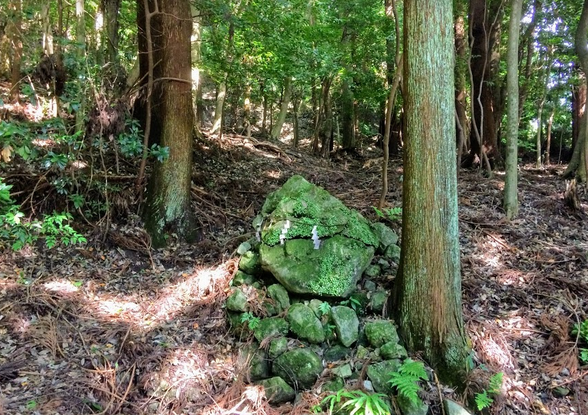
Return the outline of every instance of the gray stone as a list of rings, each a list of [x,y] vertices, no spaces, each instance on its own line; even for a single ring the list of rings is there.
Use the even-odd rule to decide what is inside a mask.
[[[381,290],[380,291],[376,291],[372,293],[372,297],[371,297],[369,306],[373,313],[378,314],[382,314],[383,311],[388,298],[388,292]]]
[[[376,234],[380,243],[378,247],[378,252],[384,252],[388,247],[397,243],[399,238],[397,234],[391,229],[383,223],[378,222],[371,224],[372,231]]]
[[[280,337],[270,341],[268,353],[269,358],[273,360],[282,354],[287,351],[288,345],[288,339],[284,337]]]
[[[388,320],[375,320],[377,321],[367,322],[365,325],[364,331],[369,343],[376,348],[380,347],[389,342],[394,342],[399,343],[399,337],[396,328],[392,322]]]
[[[352,372],[351,365],[348,363],[341,366],[336,367],[330,370],[332,371],[330,372],[337,376],[344,379],[348,378],[352,376]]]
[[[238,270],[235,275],[233,279],[232,284],[235,286],[247,285],[251,285],[256,282],[256,278],[252,275],[246,273],[240,270]]]
[[[369,292],[373,292],[375,291],[377,287],[375,282],[366,279],[365,281],[364,279],[364,289]],[[371,265],[368,269],[371,267],[378,267],[379,272],[381,272],[381,268],[377,265]]]
[[[352,350],[350,349],[338,344],[336,344],[331,347],[325,350],[323,356],[325,360],[329,362],[338,361],[343,359],[349,356]]]
[[[318,318],[321,319],[324,315],[322,311],[324,301],[317,299],[311,299],[308,305]]]
[[[265,357],[265,353],[254,344],[251,345],[246,345],[240,349],[239,360],[241,365],[248,365],[247,373],[250,381],[254,381],[270,377],[269,361]]]
[[[370,278],[376,278],[380,276],[381,274],[381,269],[379,265],[374,264],[369,266],[368,266],[364,272],[364,275]],[[374,288],[375,290],[375,286],[374,284]]]
[[[467,410],[457,403],[451,400],[447,399],[446,398],[443,402],[444,407],[446,415],[472,415],[471,412],[467,411]]]
[[[321,188],[310,183],[300,176],[293,176],[279,189],[268,196],[261,212],[261,240],[260,252],[262,268],[273,274],[280,283],[289,291],[294,293],[340,297],[349,297],[362,273],[369,264],[380,241],[371,229],[369,222],[356,211],[349,209],[340,201]]]
[[[251,250],[251,244],[247,241],[240,244],[237,249],[237,253],[238,255],[242,255],[246,253],[247,251]]]
[[[243,312],[247,311],[249,307],[247,297],[240,289],[234,288],[232,292],[228,297],[226,301],[226,306],[227,310],[239,312]]]
[[[389,260],[397,263],[400,259],[401,249],[398,245],[390,245],[386,250],[384,254],[385,258]]]
[[[367,376],[372,383],[375,391],[381,393],[389,394],[392,392],[393,388],[389,382],[391,373],[398,371],[401,365],[400,360],[387,360],[384,361],[368,365],[367,370]]]
[[[392,341],[385,344],[380,347],[380,355],[384,360],[397,359],[404,359],[408,357],[406,349],[401,345],[396,342]]]
[[[290,307],[290,301],[289,296],[287,291],[284,287],[279,284],[273,284],[268,287],[267,291],[270,298],[274,301],[279,313],[280,313],[286,310]]]
[[[415,404],[403,395],[397,395],[397,402],[402,414],[405,415],[427,415],[430,406],[422,402]]]
[[[384,259],[382,258],[380,258],[377,263],[383,270],[388,270],[390,267],[390,263]]]
[[[279,282],[291,293],[305,294],[347,298],[356,289],[356,285],[364,270],[370,263],[374,253],[374,248],[363,244],[356,240],[339,235],[324,240],[319,250],[313,249],[313,242],[308,239],[296,239],[286,241],[284,245],[269,246],[264,244],[260,247],[261,262],[264,269],[272,273]]]
[[[289,385],[280,377],[271,377],[273,378],[266,379],[259,382],[264,388],[266,397],[271,404],[278,404],[286,402],[291,401],[295,398],[296,394],[293,388]]]
[[[260,342],[269,337],[275,337],[288,335],[287,334],[289,330],[289,325],[283,318],[273,317],[265,318],[260,320],[258,324],[254,329],[254,335],[256,339]]]
[[[361,345],[359,345],[356,352],[355,357],[359,360],[368,358],[368,357],[370,353],[369,349]]]
[[[316,343],[316,344],[324,342],[325,336],[322,324],[312,310],[306,305],[300,303],[290,306],[286,318],[290,325],[290,329],[298,338],[307,340],[311,343]]]
[[[348,347],[357,341],[359,334],[359,321],[356,314],[353,309],[345,306],[336,306],[331,308],[331,318],[335,327],[335,331],[339,340],[344,346]]]
[[[252,251],[247,251],[241,257],[239,263],[239,269],[246,273],[250,274],[255,275],[259,273],[261,269],[260,260],[260,255]]]
[[[273,373],[278,376],[282,377],[287,383],[296,388],[308,389],[312,387],[322,372],[323,368],[322,362],[319,356],[314,352],[308,348],[301,348],[288,351],[284,353],[275,360],[273,366]]]

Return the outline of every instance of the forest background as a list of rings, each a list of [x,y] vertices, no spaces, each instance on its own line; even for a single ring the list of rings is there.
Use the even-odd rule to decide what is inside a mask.
[[[240,237],[215,238],[227,229],[230,202],[220,191],[220,170],[243,161],[234,147],[268,153],[281,160],[295,157],[302,162],[329,166],[334,177],[350,168],[382,170],[367,187],[373,196],[357,206],[368,215],[381,214],[394,224],[394,208],[399,208],[403,173],[399,164],[409,139],[402,62],[411,51],[405,50],[405,4],[401,1],[184,1],[45,1],[11,0],[0,8],[0,77],[3,81],[0,105],[0,196],[3,246],[22,252],[39,249],[43,256],[74,245],[117,247],[141,253],[154,270],[166,251],[152,248],[180,249],[182,240],[197,244],[200,261],[225,259]],[[562,205],[582,218],[583,185],[586,181],[588,139],[586,93],[588,6],[577,1],[524,1],[473,0],[453,2],[455,159],[457,175],[482,184],[505,180],[503,171],[511,159],[506,180],[524,169],[538,175],[552,173],[561,184]],[[243,233],[269,189],[259,182],[253,186],[257,199],[239,208],[233,225]],[[515,180],[515,203],[508,204],[508,185],[493,208],[510,219],[518,218],[519,205]],[[513,96],[506,78],[517,73],[516,128],[508,130],[507,99]],[[275,186],[288,178],[269,162],[261,174]],[[515,29],[521,37],[512,49],[513,32],[507,29],[518,6],[522,9]],[[261,171],[244,168],[238,172],[242,186]],[[587,318],[578,299],[572,301],[577,325]],[[250,201],[238,189],[231,197]],[[515,61],[507,60],[508,49],[515,51]],[[23,284],[34,276],[18,275]],[[579,356],[577,336],[574,356]]]

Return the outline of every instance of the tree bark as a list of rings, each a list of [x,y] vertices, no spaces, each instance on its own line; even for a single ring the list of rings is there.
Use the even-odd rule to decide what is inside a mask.
[[[284,87],[281,105],[279,114],[275,124],[271,132],[271,138],[275,140],[280,138],[282,128],[286,118],[291,98],[292,92],[292,80],[289,76],[284,79]]]
[[[145,213],[146,228],[152,239],[153,246],[164,246],[173,232],[182,240],[192,241],[196,235],[190,201],[192,154],[192,138],[193,124],[190,39],[192,30],[192,22],[190,16],[190,4],[188,0],[168,0],[160,2],[159,13],[153,16],[154,24],[161,29],[159,43],[153,48],[154,60],[160,68],[160,76],[154,79],[154,95],[157,99],[157,106],[153,113],[153,118],[162,126],[158,140],[161,146],[169,148],[169,158],[162,162],[155,162],[148,189]]]
[[[519,32],[522,10],[522,0],[511,0],[511,12],[509,26],[507,60],[507,138],[506,161],[506,174],[504,192],[504,207],[507,219],[511,220],[518,215],[519,206],[518,201],[518,143],[519,121],[519,85],[518,66]]]
[[[409,0],[404,3],[404,85],[406,120],[406,135],[404,157],[402,250],[398,275],[394,284],[393,303],[403,340],[412,351],[421,351],[443,381],[462,385],[467,366],[466,361],[469,352],[464,331],[461,302],[461,287],[455,154],[454,65],[452,0]]]
[[[11,87],[10,94],[11,98],[14,102],[18,102],[19,100],[21,72],[22,52],[23,47],[22,36],[22,0],[12,0],[10,6],[13,17],[10,25],[8,29],[12,51],[11,68]]]
[[[106,26],[106,54],[109,63],[118,63],[119,26],[119,22],[118,18],[121,4],[121,0],[102,0],[103,4],[104,15]]]

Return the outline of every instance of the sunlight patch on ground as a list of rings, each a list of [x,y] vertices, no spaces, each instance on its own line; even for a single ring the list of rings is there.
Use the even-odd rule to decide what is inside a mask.
[[[512,269],[502,271],[498,277],[498,282],[503,285],[508,286],[522,287],[526,286],[532,282],[534,278],[533,275],[516,270]]]
[[[60,280],[51,281],[44,283],[43,286],[46,290],[64,294],[69,294],[74,293],[79,291],[79,287],[75,285],[75,284],[68,280],[62,279],[58,279]]]

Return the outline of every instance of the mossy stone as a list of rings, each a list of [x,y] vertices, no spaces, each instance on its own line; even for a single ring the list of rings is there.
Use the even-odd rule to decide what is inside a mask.
[[[287,291],[282,285],[278,284],[273,284],[268,287],[267,291],[270,298],[274,301],[279,313],[280,313],[286,310],[290,307],[290,299]]]
[[[261,271],[260,258],[258,253],[251,251],[247,251],[241,257],[239,263],[239,269],[246,273],[254,275],[258,274]]]
[[[395,359],[404,359],[408,357],[408,354],[405,348],[397,342],[392,341],[384,344],[379,349],[381,357],[386,360]]]
[[[377,222],[371,224],[371,228],[374,233],[377,237],[379,241],[378,252],[381,253],[385,251],[388,247],[397,243],[399,238],[397,234],[391,229],[383,223]]]
[[[369,307],[373,313],[378,314],[382,314],[388,298],[388,292],[381,290],[380,290],[373,292],[370,301]]]
[[[403,415],[426,415],[429,411],[429,405],[422,402],[416,403],[416,404],[411,401],[403,395],[398,395],[397,400],[398,405]]]
[[[344,388],[345,386],[345,381],[341,378],[337,377],[333,379],[324,383],[321,389],[322,392],[337,392]]]
[[[280,337],[270,341],[268,352],[269,358],[273,360],[288,350],[288,339],[285,337]]]
[[[331,347],[325,350],[323,356],[325,360],[329,362],[338,361],[343,359],[347,357],[351,354],[351,349],[345,347],[342,345],[336,344]]]
[[[284,353],[275,360],[272,366],[274,374],[283,378],[287,383],[296,388],[306,389],[311,388],[323,371],[323,367],[321,359],[316,353],[308,348],[301,348],[288,351]]]
[[[293,388],[289,385],[280,377],[271,377],[273,378],[266,379],[257,383],[264,387],[265,395],[268,400],[271,404],[278,404],[286,402],[291,401],[295,398],[296,394]]]
[[[283,318],[273,317],[265,318],[260,320],[257,326],[254,330],[254,335],[256,339],[260,342],[269,337],[284,336],[288,333],[289,328],[289,324]]]
[[[368,266],[364,272],[364,275],[370,278],[376,278],[380,276],[382,271],[380,266],[376,264],[371,264],[373,265]]]
[[[252,275],[246,273],[240,270],[238,270],[235,275],[232,282],[233,286],[249,285],[253,285],[256,281],[256,277]]]
[[[238,288],[234,288],[232,292],[228,297],[226,301],[226,306],[227,310],[238,312],[245,312],[249,309],[247,296]]]
[[[394,342],[399,343],[399,337],[396,328],[392,321],[386,320],[378,320],[374,321],[365,323],[364,331],[367,338],[370,344],[375,348],[380,347],[389,342]]]
[[[299,338],[317,344],[324,342],[325,336],[322,324],[311,309],[304,304],[299,303],[289,307],[286,319],[290,324],[290,330]]]
[[[264,351],[258,348],[257,344],[252,344],[250,345],[246,345],[240,349],[239,360],[242,365],[248,364],[248,369],[247,373],[250,381],[254,381],[264,379],[270,377],[270,369],[268,360],[266,358]]]
[[[344,379],[349,378],[351,377],[353,372],[352,371],[351,365],[348,363],[345,364],[331,369],[331,373],[332,373],[337,376]]]
[[[398,263],[400,259],[401,252],[401,248],[397,245],[390,245],[386,250],[384,254],[385,258],[396,263]]]
[[[336,306],[331,308],[331,320],[335,326],[335,330],[338,339],[343,346],[348,347],[357,341],[359,334],[359,320],[354,310],[345,306]]]
[[[244,254],[252,248],[251,244],[247,241],[245,241],[239,245],[236,251],[238,255],[242,255]]]
[[[401,360],[388,360],[368,365],[366,372],[368,377],[372,384],[375,391],[381,393],[390,394],[393,389],[392,385],[388,382],[390,379],[391,373],[398,371],[401,365]]]

